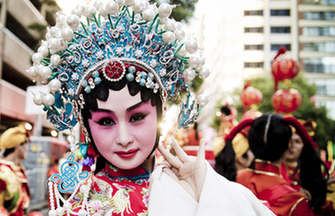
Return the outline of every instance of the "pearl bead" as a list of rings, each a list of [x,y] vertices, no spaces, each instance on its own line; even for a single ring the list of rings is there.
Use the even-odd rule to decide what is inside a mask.
[[[57,216],[57,214],[56,210],[50,210],[48,213],[49,216]]]
[[[186,49],[189,53],[193,53],[197,51],[198,48],[197,41],[193,39],[189,40],[186,42]]]
[[[43,103],[44,104],[48,106],[50,106],[54,104],[55,99],[53,95],[49,93],[49,94],[44,95],[42,99]]]
[[[61,215],[60,216],[64,214],[64,209],[61,207],[59,207],[56,209],[57,215]]]
[[[80,209],[78,213],[79,216],[87,216],[88,214],[87,213],[84,209]]]
[[[96,12],[95,6],[94,8],[92,5],[87,5],[86,9],[85,10],[87,18],[89,16],[93,16]]]
[[[51,56],[50,61],[52,65],[57,66],[60,62],[61,60],[59,55],[55,54]]]
[[[37,68],[34,66],[31,67],[26,70],[27,73],[33,77],[35,77],[37,74]]]
[[[53,51],[57,50],[60,45],[60,41],[56,38],[52,38],[48,40],[49,49],[51,49]]]
[[[63,13],[59,12],[57,12],[56,15],[56,25],[59,26],[63,26],[66,22],[66,17]]]
[[[188,62],[191,67],[196,67],[194,66],[198,65],[199,61],[199,57],[197,56],[191,56],[188,61]]]
[[[46,66],[41,66],[43,67],[39,70],[39,74],[43,80],[49,79],[48,78],[51,74],[51,70],[50,68]]]
[[[38,53],[39,53],[43,56],[41,57],[45,57],[49,54],[48,47],[44,45],[40,46],[38,49]]]
[[[163,36],[163,41],[168,44],[169,43],[175,40],[175,34],[172,32],[164,32],[162,38]]]
[[[63,208],[67,210],[71,209],[72,206],[69,202],[65,201],[63,206],[65,207]]]
[[[149,21],[151,21],[154,17],[155,16],[154,12],[151,8],[147,8],[147,9],[143,11],[142,15],[144,20]]]
[[[199,65],[204,65],[205,63],[205,58],[202,56],[200,56],[199,59]]]
[[[183,40],[185,36],[185,32],[184,31],[180,29],[176,29],[175,34],[177,39],[181,41],[182,40]]]
[[[162,3],[159,7],[159,14],[160,18],[162,18],[169,17],[172,11],[172,6],[170,6],[170,5],[166,3]]]
[[[80,20],[78,16],[74,14],[70,16],[69,16],[67,20],[68,25],[73,29],[76,29],[80,23]]]
[[[80,191],[85,194],[89,192],[90,188],[86,185],[82,185],[80,188]]]
[[[54,79],[50,81],[49,84],[48,84],[51,91],[51,92],[55,92],[59,90],[61,87],[61,83],[58,79]]]
[[[124,4],[128,6],[130,6],[134,5],[135,1],[133,0],[125,0]]]
[[[106,10],[107,14],[112,14],[112,15],[117,13],[118,9],[118,8],[117,4],[113,1],[111,1],[107,3],[105,7],[105,12]]]
[[[38,52],[36,54],[35,52],[32,56],[32,60],[35,64],[39,64],[42,58],[42,54]]]
[[[133,9],[136,13],[140,13],[144,10],[145,6],[145,2],[144,4],[143,0],[135,0],[134,7],[133,5]]]
[[[71,28],[67,27],[65,27],[62,29],[62,33],[61,33],[63,38],[67,41],[71,41],[73,36],[73,30],[72,32]]]
[[[206,69],[201,70],[200,73],[200,77],[203,78],[203,79],[208,77],[210,73],[209,69],[206,68]]]
[[[209,96],[205,94],[202,94],[197,97],[199,98],[197,98],[200,105],[204,106],[209,103],[208,102],[208,101],[210,97]]]
[[[116,0],[116,3],[120,6],[118,7],[122,7],[125,3],[125,0]]]
[[[175,29],[175,21],[171,19],[168,19],[165,24],[165,29],[170,31],[174,31]]]
[[[54,37],[61,37],[61,32],[59,28],[55,26],[51,27],[49,31],[50,31],[51,35]]]
[[[185,71],[184,74],[184,78],[188,81],[192,81],[195,77],[196,75],[194,71],[190,69],[189,69]]]
[[[42,105],[42,97],[40,93],[37,93],[33,95],[33,102],[37,105]]]

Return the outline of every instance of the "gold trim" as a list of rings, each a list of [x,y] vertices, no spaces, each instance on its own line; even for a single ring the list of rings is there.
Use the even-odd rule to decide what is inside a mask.
[[[280,168],[280,165],[274,163],[270,161],[263,160],[259,159],[255,159],[255,162],[265,163],[266,164],[270,164],[279,168]]]
[[[251,169],[251,171],[257,174],[261,174],[270,176],[274,176],[281,177],[280,175],[272,172],[268,172],[257,170]]]
[[[297,206],[301,201],[305,199],[305,197],[301,197],[301,198],[297,200],[291,208],[289,214],[289,216],[291,216],[293,212]]]

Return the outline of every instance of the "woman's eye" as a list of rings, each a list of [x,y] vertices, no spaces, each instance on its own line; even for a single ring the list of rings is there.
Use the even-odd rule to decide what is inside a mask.
[[[143,120],[147,115],[148,114],[141,113],[137,113],[131,116],[129,121],[132,122],[137,122]]]
[[[105,126],[111,126],[115,124],[116,123],[112,120],[114,119],[108,118],[103,118],[98,121],[96,122],[100,125]]]

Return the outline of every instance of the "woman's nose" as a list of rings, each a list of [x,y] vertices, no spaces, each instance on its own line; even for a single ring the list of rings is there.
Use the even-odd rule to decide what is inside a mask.
[[[128,128],[126,123],[120,123],[119,126],[119,133],[118,137],[117,142],[119,145],[126,146],[132,143],[133,141],[133,139],[129,132]]]

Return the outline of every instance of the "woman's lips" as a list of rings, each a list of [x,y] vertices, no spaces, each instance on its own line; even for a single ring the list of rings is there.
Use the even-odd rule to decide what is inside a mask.
[[[115,152],[118,156],[124,159],[129,159],[135,156],[137,153],[139,149],[131,149],[128,151],[121,151]]]

